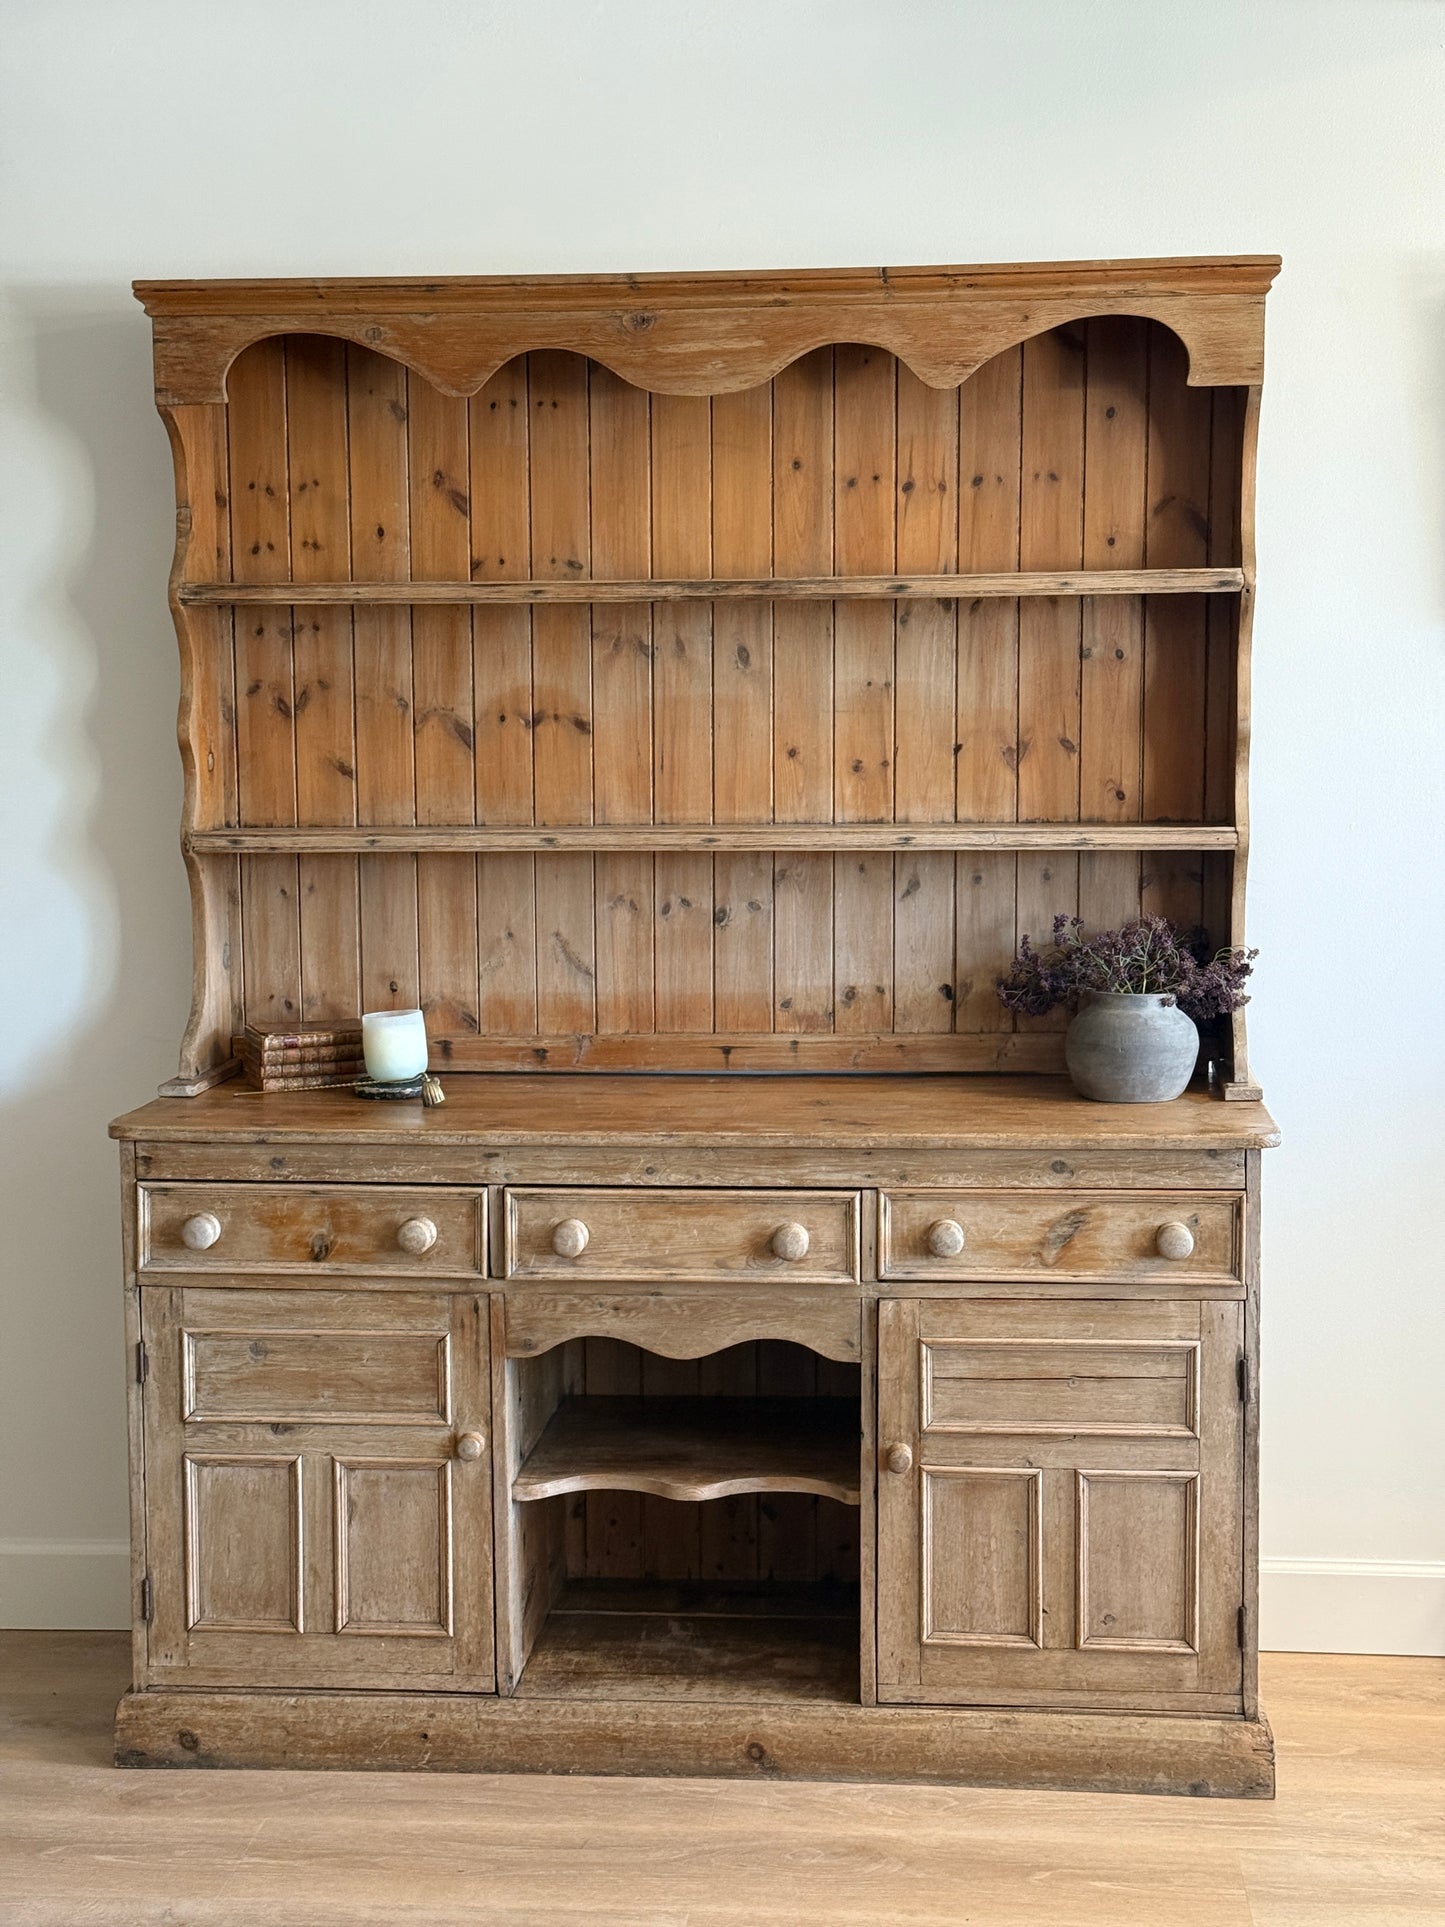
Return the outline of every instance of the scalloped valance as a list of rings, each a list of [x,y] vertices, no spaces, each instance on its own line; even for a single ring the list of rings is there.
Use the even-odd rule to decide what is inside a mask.
[[[1140,261],[763,272],[412,279],[287,279],[136,282],[134,291],[154,323],[157,400],[164,406],[225,401],[228,370],[241,351],[266,337],[302,333],[347,339],[401,362],[450,396],[471,395],[514,356],[550,348],[584,354],[635,386],[666,394],[724,393],[757,386],[818,346],[846,342],[876,346],[897,356],[929,387],[953,388],[996,354],[1047,329],[1101,315],[1133,315],[1155,320],[1176,332],[1187,350],[1191,386],[1254,385],[1262,379],[1264,300],[1280,264],[1277,255]]]

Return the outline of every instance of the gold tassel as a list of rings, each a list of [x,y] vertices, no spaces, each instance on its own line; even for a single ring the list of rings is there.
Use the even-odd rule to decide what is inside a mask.
[[[433,1108],[446,1103],[445,1094],[439,1079],[429,1072],[423,1075],[423,1085],[422,1094],[424,1107]]]

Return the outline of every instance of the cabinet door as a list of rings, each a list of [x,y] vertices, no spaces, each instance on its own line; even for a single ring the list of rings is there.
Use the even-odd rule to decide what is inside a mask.
[[[879,1326],[879,1696],[889,1701],[1237,1711],[1241,1706],[1242,1432],[1238,1374],[1243,1307],[1238,1303],[932,1301],[884,1301]]]
[[[152,1613],[148,1634],[149,1683],[494,1689],[486,1300],[469,1293],[366,1291],[325,1292],[147,1288],[141,1294],[148,1371],[144,1392],[146,1518]]]

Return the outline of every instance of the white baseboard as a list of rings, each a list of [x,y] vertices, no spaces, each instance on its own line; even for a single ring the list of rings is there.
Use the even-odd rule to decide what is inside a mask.
[[[1427,1561],[1265,1557],[1261,1559],[1260,1596],[1260,1647],[1272,1651],[1445,1656],[1445,1561]]]
[[[126,1629],[131,1624],[129,1547],[126,1541],[100,1540],[0,1539],[0,1627],[73,1630]]]
[[[1261,1560],[1260,1644],[1264,1650],[1445,1656],[1445,1561],[1417,1561],[1267,1557]],[[0,1626],[66,1629],[128,1628],[130,1621],[129,1551],[125,1541],[0,1540]]]

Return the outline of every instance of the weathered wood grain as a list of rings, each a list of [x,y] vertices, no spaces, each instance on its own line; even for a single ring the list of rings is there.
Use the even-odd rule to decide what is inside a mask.
[[[345,350],[337,341],[302,336],[286,343],[288,465],[291,478],[290,572],[297,585],[350,567],[350,518],[347,464]],[[351,618],[348,610],[302,602],[293,608],[296,813],[298,821],[354,827],[356,820],[355,696]],[[310,1022],[355,1016],[360,1004],[358,869],[356,859],[345,855],[329,863],[304,857],[298,867],[303,1016]]]
[[[786,1339],[835,1360],[856,1362],[860,1354],[858,1305],[849,1298],[769,1286],[751,1291],[735,1288],[721,1298],[715,1293],[685,1293],[672,1289],[627,1289],[611,1292],[513,1292],[506,1299],[506,1348],[509,1356],[533,1356],[571,1338],[620,1339],[644,1346],[649,1352],[668,1358],[705,1358],[766,1338]],[[724,1385],[715,1374],[703,1389],[716,1395],[745,1389],[751,1367],[739,1361],[738,1384]]]
[[[894,706],[895,716],[894,817],[897,822],[937,822],[954,816],[958,625],[957,605],[933,600],[901,603],[895,617]],[[896,413],[897,466],[896,555],[900,567],[949,568],[958,553],[959,408],[956,396],[927,388],[901,366],[897,372]],[[900,1032],[951,1029],[955,1011],[955,866],[947,852],[895,858],[892,877],[893,1027]]]
[[[306,618],[271,668],[291,676],[289,766],[283,734],[251,766],[247,794],[193,811],[185,830],[206,911],[225,876],[251,878],[280,970],[319,1008],[422,1001],[443,1065],[869,1068],[869,1038],[899,1040],[899,1062],[935,1068],[1059,1061],[1027,1040],[1058,1034],[1059,1017],[1015,1023],[993,994],[1017,936],[1079,906],[1092,923],[1113,922],[1172,877],[1235,928],[1236,823],[1226,786],[1237,739],[1236,608],[1245,577],[1236,533],[1244,457],[1237,390],[1188,401],[1182,349],[1142,317],[1047,330],[989,360],[962,388],[934,387],[882,348],[826,348],[795,360],[770,382],[713,396],[650,394],[597,361],[546,349],[511,358],[465,406],[378,355],[309,334],[290,347],[303,415],[285,428],[285,394],[238,395],[261,436],[299,434],[336,470],[339,419],[324,392],[345,358],[349,530],[319,531],[337,488],[299,470],[267,507],[296,521],[299,562],[207,582],[192,558],[175,588],[243,624],[299,606]],[[1186,760],[1199,776],[1191,818],[1141,766],[1146,735],[1141,612],[1209,625],[1202,714],[1165,719],[1198,738]],[[1183,565],[1145,567],[1180,522],[1176,501],[1154,519],[1145,556],[1145,475],[1167,446],[1208,442],[1202,461],[1219,534]],[[310,662],[349,605],[357,631],[354,756],[345,741],[346,691]],[[361,976],[328,981],[332,928],[344,950],[356,922]]]
[[[1071,570],[948,571],[884,575],[784,576],[748,575],[610,579],[600,576],[562,581],[512,579],[495,581],[415,580],[403,586],[386,582],[335,582],[315,585],[318,602],[448,604],[502,607],[540,604],[693,601],[893,601],[1016,598],[1020,596],[1116,597],[1141,594],[1238,594],[1243,572],[1234,567],[1132,569],[1100,567]],[[182,584],[180,601],[198,605],[249,606],[285,599],[280,586],[227,581]],[[746,396],[728,398],[755,410],[760,404]]]
[[[588,1395],[563,1404],[513,1479],[512,1494],[520,1503],[572,1492],[611,1489],[638,1492],[673,1501],[714,1500],[746,1492],[810,1493],[856,1505],[858,1501],[857,1405],[846,1400],[642,1396],[638,1398]]]
[[[773,273],[322,281],[140,282],[135,291],[155,320],[157,399],[163,403],[225,400],[226,372],[240,349],[260,336],[320,330],[367,343],[409,364],[445,391],[470,395],[506,361],[529,348],[560,349],[593,356],[624,378],[658,392],[705,394],[746,389],[768,380],[821,341],[874,341],[931,385],[954,388],[991,357],[1038,332],[1094,314],[1137,314],[1164,322],[1187,343],[1193,383],[1258,383],[1262,371],[1264,297],[1279,267],[1278,256],[1222,259],[835,270]]]
[[[770,822],[774,815],[772,720],[774,685],[774,618],[770,602],[718,600],[713,605],[713,820],[720,825]],[[770,568],[773,549],[773,390],[770,386],[712,399],[712,567],[745,571]],[[719,1030],[764,1031],[773,1028],[773,877],[769,851],[720,854],[714,861],[714,1021]]]
[[[533,565],[540,575],[562,579],[590,568],[590,532],[588,524],[588,371],[585,363],[561,354],[538,354],[529,358],[531,529]],[[585,608],[555,607],[534,612],[532,697],[535,817],[538,823],[588,821],[592,812],[591,626]],[[536,962],[539,1029],[590,1032],[595,1028],[596,984],[593,865],[590,855],[550,857],[536,864]]]
[[[915,1148],[966,1152],[1039,1150],[1069,1167],[1072,1153],[1266,1150],[1280,1141],[1277,1128],[1262,1102],[1222,1105],[1196,1089],[1167,1105],[1144,1107],[1093,1104],[1079,1098],[1065,1079],[1030,1076],[923,1078],[896,1075],[855,1082],[815,1079],[726,1080],[708,1077],[528,1080],[489,1076],[454,1080],[447,1105],[434,1111],[398,1104],[369,1104],[337,1092],[268,1095],[232,1085],[205,1092],[183,1105],[156,1101],[113,1122],[116,1138],[173,1142],[277,1142],[278,1154],[289,1143],[459,1146],[660,1147],[683,1144],[775,1150],[848,1146],[888,1153]]]
[[[652,674],[653,652],[652,610],[641,602],[598,605],[592,612],[593,752],[593,806],[596,824],[651,822],[653,812]],[[607,576],[645,572],[651,553],[651,504],[649,484],[650,407],[647,395],[599,369],[593,371],[590,392],[590,513],[593,568]],[[597,972],[597,1028],[606,1033],[648,1033],[654,1028],[652,903],[655,867],[649,850],[598,854],[595,865]]]
[[[239,813],[233,612],[219,611],[209,618],[183,605],[179,594],[186,581],[205,574],[231,574],[227,411],[214,405],[162,409],[171,447],[177,495],[176,540],[168,594],[179,648],[180,692],[177,731],[183,770],[182,830],[213,822],[235,823]],[[177,1076],[161,1086],[161,1095],[189,1096],[231,1073],[231,1037],[246,1020],[240,864],[234,860],[203,860],[187,850],[184,855],[192,903],[192,1006],[180,1046]]]
[[[329,1694],[322,1718],[305,1702],[283,1694],[230,1695],[189,1692],[125,1695],[117,1714],[116,1759],[123,1765],[354,1768],[547,1772],[562,1753],[578,1772],[873,1781],[881,1779],[1119,1792],[1181,1793],[1268,1799],[1274,1791],[1274,1743],[1266,1721],[1093,1712],[1038,1714],[1025,1721],[1016,1712],[854,1707],[809,1703],[732,1713],[711,1705],[417,1696]]]
[[[468,821],[475,808],[476,760],[472,618],[467,608],[417,608],[412,613],[414,753],[418,824]],[[424,574],[466,571],[470,560],[470,460],[467,405],[419,383],[411,389],[407,421],[412,569]],[[447,1038],[479,1029],[477,874],[471,854],[428,851],[417,856],[419,1000],[431,1030]]]
[[[707,606],[680,605],[654,611],[653,708],[653,815],[659,825],[708,820],[712,815],[712,615]],[[663,574],[711,574],[711,404],[702,397],[654,396],[651,411],[652,566]],[[684,1033],[713,1027],[713,878],[711,861],[700,856],[668,853],[654,861],[652,935],[656,1029],[661,1032]]]
[[[384,358],[353,348],[347,352],[347,384],[352,566],[367,579],[405,580],[410,570],[410,512],[407,443],[408,381],[405,371]],[[357,820],[369,825],[414,825],[416,818],[411,622],[409,609],[381,607],[357,608],[355,620]],[[409,852],[385,860],[363,855],[359,868],[363,1008],[413,1008],[419,1000],[419,938],[415,859]]]
[[[341,851],[514,850],[852,850],[1230,850],[1237,841],[1233,826],[1191,823],[1152,825],[1006,824],[959,823],[939,825],[846,824],[831,822],[786,825],[634,824],[444,825],[344,829],[310,827],[195,831],[186,835],[187,848],[209,852]]]
[[[283,342],[260,343],[235,371],[229,417],[231,544],[233,567],[244,576],[275,581],[290,578],[290,497],[286,437],[286,366]],[[256,611],[238,623],[235,643],[237,756],[241,821],[259,824],[294,824],[297,820],[295,689],[291,609],[287,606]],[[246,1014],[253,1021],[299,1020],[303,1013],[300,946],[299,873],[295,858],[266,856],[246,867],[242,880],[243,951],[246,973]]]
[[[869,348],[839,347],[834,356],[834,554],[840,569],[885,567],[895,561],[896,362]],[[840,602],[834,612],[834,665],[833,818],[842,823],[890,820],[895,803],[894,610],[886,605]],[[859,855],[855,860],[834,864],[834,1027],[844,1034],[890,1030],[893,1019],[893,866],[890,860]]]

